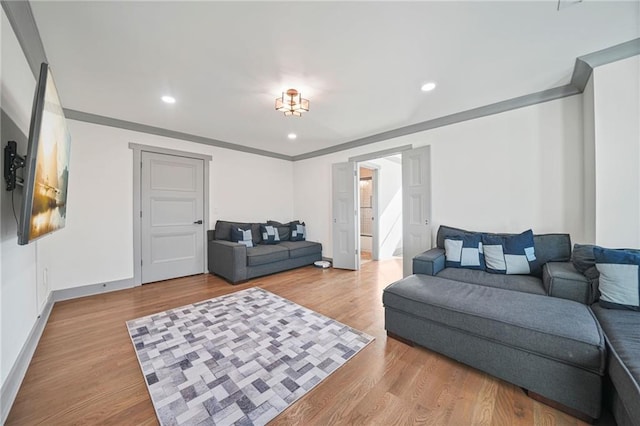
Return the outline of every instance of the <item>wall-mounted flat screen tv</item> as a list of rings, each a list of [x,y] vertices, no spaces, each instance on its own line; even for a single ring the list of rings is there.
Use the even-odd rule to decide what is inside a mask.
[[[63,228],[66,220],[70,149],[71,138],[56,87],[48,64],[42,63],[33,104],[25,163],[24,188],[18,236],[18,243],[23,246],[43,236]]]

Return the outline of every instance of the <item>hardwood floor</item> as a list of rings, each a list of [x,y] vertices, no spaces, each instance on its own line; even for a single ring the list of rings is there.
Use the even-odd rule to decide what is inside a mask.
[[[308,267],[257,279],[235,287],[212,275],[200,275],[151,284],[127,290],[56,303],[7,421],[7,425],[75,425],[98,424],[129,425],[156,425],[157,421],[125,324],[127,320],[247,288],[258,286],[375,336],[376,340],[274,420],[273,425],[379,424],[384,425],[424,424],[443,425],[583,425],[580,421],[552,408],[528,398],[520,388],[499,380],[423,348],[410,346],[386,337],[381,296],[385,286],[401,277],[402,263],[398,260],[368,262],[357,272]]]

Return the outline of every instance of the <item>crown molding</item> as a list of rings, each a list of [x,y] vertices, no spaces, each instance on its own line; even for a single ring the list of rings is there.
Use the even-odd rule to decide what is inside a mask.
[[[107,126],[144,133],[171,138],[184,140],[221,148],[274,158],[290,161],[292,161],[292,157],[287,155],[240,145],[228,142],[210,138],[148,125],[118,119],[80,111],[64,108],[65,117],[69,119]]]
[[[387,131],[351,141],[346,143],[299,155],[293,157],[293,162],[325,155],[370,144],[390,139],[408,135],[432,129],[478,118],[549,101],[577,94],[581,92],[571,85],[566,85],[535,93],[456,113]]]
[[[5,13],[16,36],[31,69],[37,81],[40,70],[40,66],[42,62],[48,62],[43,44],[30,5],[28,1],[11,1],[1,0],[0,3]]]
[[[594,68],[634,56],[640,55],[640,37],[632,40],[581,56],[577,58],[572,76],[571,83],[574,86],[582,93],[592,73]]]

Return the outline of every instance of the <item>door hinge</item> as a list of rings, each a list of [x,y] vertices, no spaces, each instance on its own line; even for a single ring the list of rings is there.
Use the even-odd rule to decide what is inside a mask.
[[[141,266],[143,266],[143,261],[141,258]]]
[[[142,216],[142,211],[140,211],[140,218],[142,218],[143,214]]]
[[[143,165],[142,160],[140,163],[140,169],[142,169]]]

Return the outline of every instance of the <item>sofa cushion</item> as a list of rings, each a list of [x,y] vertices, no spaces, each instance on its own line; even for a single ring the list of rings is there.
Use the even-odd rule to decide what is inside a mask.
[[[278,245],[288,249],[290,258],[296,258],[316,254],[322,252],[322,246],[320,243],[309,241],[283,241]]]
[[[574,244],[572,253],[571,257],[571,261],[577,271],[583,274],[590,268],[595,266],[596,262],[593,250],[595,246],[588,244]]]
[[[487,272],[502,274],[530,274],[536,266],[537,257],[536,259],[532,230],[528,230],[520,234],[516,235],[502,236],[483,234],[482,240]]]
[[[607,249],[595,246],[593,250],[596,261],[596,266],[600,275],[599,280],[599,288],[601,296],[599,302],[603,307],[615,309],[625,309],[640,310],[640,251]]]
[[[291,231],[289,226],[276,226],[280,240],[281,241],[288,241],[290,238]]]
[[[445,248],[445,258],[446,256],[445,267],[462,268],[485,270],[485,264],[482,246],[482,238],[480,234],[472,234],[460,237],[456,236],[449,237],[444,240]]]
[[[413,275],[387,286],[383,294],[384,308],[390,308],[481,337],[506,346],[537,354],[602,375],[604,371],[605,359],[604,340],[599,326],[591,310],[586,306],[573,301],[470,284],[424,275]]]
[[[262,239],[261,244],[278,244],[280,241],[279,231],[276,226],[270,225],[261,224],[260,227],[261,235]]]
[[[615,387],[631,418],[640,419],[640,356],[640,313],[636,311],[607,309],[595,304],[591,306],[604,332],[609,348],[609,362],[608,373]]]
[[[258,245],[251,248],[247,248],[247,266],[255,266],[289,259],[289,250],[286,248],[279,245]]]
[[[570,261],[571,255],[571,240],[569,234],[555,234],[538,234],[533,236],[536,257],[538,260],[538,267],[533,272],[534,275],[541,275],[542,271],[542,265],[548,262],[566,262]]]
[[[239,227],[250,226],[252,233],[252,240],[254,245],[259,244],[261,240],[260,231],[260,227],[258,223],[245,223],[233,222],[218,220],[216,223],[214,233],[214,240],[222,240],[231,241],[231,227]]]
[[[237,242],[244,245],[248,247],[253,247],[252,234],[250,225],[246,225],[242,227],[231,227],[231,242]]]
[[[533,276],[521,275],[505,275],[488,273],[484,271],[459,268],[446,268],[438,273],[437,277],[490,287],[499,288],[518,291],[526,293],[545,295],[546,293],[541,279]]]
[[[280,241],[288,241],[290,238],[290,223],[281,223],[277,221],[269,220],[268,219],[267,224],[268,225],[269,225],[277,227],[280,239]]]

